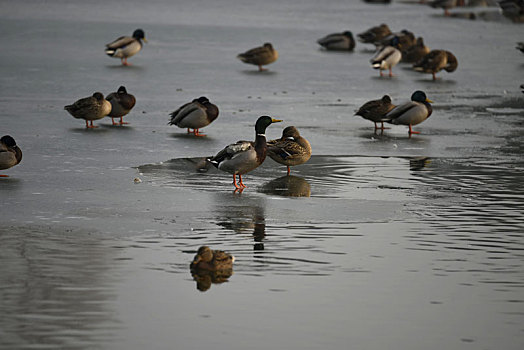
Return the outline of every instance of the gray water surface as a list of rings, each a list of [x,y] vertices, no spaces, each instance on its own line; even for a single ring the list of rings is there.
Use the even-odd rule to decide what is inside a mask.
[[[234,0],[172,2],[161,0],[147,2],[65,1],[43,2],[38,1],[0,2],[0,24],[3,48],[0,52],[0,134],[12,134],[25,154],[21,164],[4,172],[11,176],[0,180],[0,349],[345,349],[521,349],[524,344],[524,283],[523,96],[520,89],[524,57],[514,46],[521,38],[521,27],[500,16],[496,8],[472,9],[490,14],[477,21],[442,17],[442,11],[417,4],[370,5],[360,1],[267,1],[255,4]],[[326,34],[349,29],[356,34],[385,21],[395,32],[405,28],[423,36],[428,46],[453,51],[460,61],[456,73],[441,72],[437,81],[399,64],[394,78],[381,78],[369,65],[372,49],[359,43],[353,53],[322,52],[315,41]],[[258,116],[267,114],[285,120],[268,128],[267,138],[278,138],[284,126],[295,125],[313,146],[313,157],[286,176],[286,168],[270,160],[243,178],[249,188],[235,193],[231,176],[206,165],[202,160],[234,141],[254,138],[253,125]],[[414,128],[422,133],[409,138],[405,126],[394,126],[380,134],[374,133],[373,124],[353,115],[360,105],[387,93],[399,104],[420,88],[434,101],[432,117]],[[126,118],[130,125],[114,128],[108,118],[95,122],[98,128],[90,131],[63,110],[63,106],[97,91],[112,93],[122,84],[137,97],[137,105]],[[183,130],[167,125],[168,114],[187,101],[204,94],[220,107],[220,117],[205,130],[205,138],[188,137]],[[203,244],[232,253],[236,259],[231,275],[192,275],[188,266],[199,246]],[[104,44],[139,27],[144,28],[148,42],[127,68],[103,54]],[[270,40],[281,55],[263,74],[235,59],[236,54]]]

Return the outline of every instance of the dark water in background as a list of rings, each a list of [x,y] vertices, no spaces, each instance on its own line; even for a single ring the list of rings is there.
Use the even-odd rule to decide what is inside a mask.
[[[524,56],[514,48],[521,27],[505,21],[470,21],[443,18],[440,11],[416,5],[373,6],[357,1],[243,3],[239,0],[177,2],[155,1],[146,4],[133,2],[0,2],[4,50],[0,53],[1,133],[13,135],[24,152],[24,159],[0,185],[0,348],[11,349],[201,349],[206,347],[241,349],[335,349],[521,349],[524,344],[524,296],[522,134],[523,102],[519,88]],[[422,36],[431,48],[448,48],[459,57],[459,69],[436,82],[399,65],[395,79],[379,79],[367,63],[372,52],[361,44],[350,54],[321,52],[314,41],[325,34],[347,28],[357,33],[384,21],[394,30],[407,28]],[[230,176],[212,169],[199,172],[200,160],[232,141],[253,138],[253,121],[262,113],[281,117],[286,125],[296,125],[312,143],[315,155],[285,178],[285,168],[270,161],[244,178],[248,188],[242,193],[233,193]],[[415,128],[423,133],[408,139],[405,127],[397,126],[377,136],[369,123],[352,115],[363,102],[389,93],[395,101],[405,101],[414,89],[424,89],[435,103],[432,118]],[[111,92],[123,83],[139,100],[125,127],[111,127],[108,120],[95,122],[101,128],[87,131],[62,110],[63,106],[96,90]],[[187,137],[182,130],[166,126],[168,113],[188,100],[206,94],[222,110],[219,119],[205,130],[209,137],[198,139]],[[187,266],[202,243],[234,253],[236,260],[232,276],[192,276]],[[126,70],[102,54],[103,44],[140,26],[150,41]],[[264,75],[235,60],[236,53],[271,40],[281,55]],[[281,125],[269,127],[268,138],[279,137]]]

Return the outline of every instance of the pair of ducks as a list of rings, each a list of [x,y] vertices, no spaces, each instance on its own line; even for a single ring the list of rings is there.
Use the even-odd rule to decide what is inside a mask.
[[[123,121],[123,117],[129,113],[136,103],[135,97],[131,94],[129,94],[124,86],[120,86],[117,92],[110,93],[105,99],[103,94],[99,92],[95,92],[92,96],[88,97],[82,98],[70,105],[65,106],[64,109],[70,113],[75,118],[80,119],[84,119],[86,123],[86,128],[97,128],[93,125],[93,121],[101,119],[107,116],[112,117],[112,125],[122,125],[128,123]],[[121,118],[118,123],[115,122],[114,118]]]
[[[282,120],[272,118],[268,116],[262,116],[257,119],[255,126],[255,141],[241,141],[228,145],[214,156],[206,160],[218,169],[229,173],[233,175],[233,184],[237,190],[242,190],[247,187],[242,180],[242,175],[247,173],[259,167],[264,161],[267,155],[275,161],[286,166],[288,176],[290,173],[290,166],[293,166],[305,163],[310,159],[312,151],[310,143],[304,138],[300,134],[297,128],[293,126],[289,126],[284,129],[281,138],[266,142],[265,131],[271,124],[281,122]],[[236,179],[237,174],[239,180],[238,185]]]
[[[13,137],[6,135],[0,138],[0,170],[8,169],[20,163],[22,159],[22,151],[17,145]],[[6,175],[0,174],[0,177],[9,177]]]
[[[142,41],[147,42],[144,31],[141,29],[136,29],[131,37],[127,36],[122,36],[110,43],[106,44],[106,48],[105,52],[108,56],[121,59],[121,63],[126,66],[130,65],[127,61],[128,58],[138,53],[142,49],[143,45]],[[257,65],[260,72],[265,70],[262,66],[270,64],[274,62],[278,59],[278,51],[274,49],[271,43],[266,43],[262,46],[253,48],[243,53],[238,54],[237,58],[245,63]]]
[[[409,129],[409,136],[420,133],[412,130],[412,126],[420,123],[429,118],[432,113],[431,103],[434,101],[429,100],[423,91],[417,90],[412,95],[410,101],[397,106],[391,103],[391,99],[388,95],[384,95],[382,99],[369,101],[359,108],[356,114],[375,123],[375,131],[378,129],[384,130],[384,122],[400,125],[408,125]],[[377,123],[381,123],[381,127],[377,127]]]

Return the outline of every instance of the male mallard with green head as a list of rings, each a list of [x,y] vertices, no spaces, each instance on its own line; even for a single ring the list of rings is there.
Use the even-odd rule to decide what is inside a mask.
[[[0,170],[8,169],[20,163],[22,156],[22,151],[17,145],[13,137],[9,135],[4,135],[0,140]],[[0,177],[8,177],[8,175],[4,175],[0,174]]]
[[[391,99],[389,95],[384,95],[381,99],[373,100],[367,102],[359,108],[359,109],[355,114],[375,123],[375,130],[379,129],[384,130],[384,122],[388,122],[392,119],[385,116],[396,106],[391,103]],[[380,122],[381,126],[380,128],[376,125]]]
[[[107,117],[111,117],[113,125],[118,125],[129,124],[123,121],[123,116],[127,115],[134,106],[136,102],[135,97],[131,94],[129,94],[124,86],[120,86],[117,92],[110,93],[105,99],[110,102],[112,107],[111,111]],[[114,118],[120,118],[120,122],[115,124]]]
[[[246,188],[242,181],[242,175],[255,169],[262,164],[266,157],[267,150],[267,146],[265,134],[266,128],[273,123],[280,122],[282,120],[274,119],[268,116],[260,116],[255,125],[255,129],[256,137],[254,142],[250,141],[239,141],[233,144],[227,146],[213,157],[208,159],[215,167],[223,171],[233,174],[233,183],[236,189],[241,189]],[[236,180],[236,174],[239,178],[238,186]]]
[[[106,116],[110,113],[112,108],[111,103],[104,98],[103,94],[99,92],[95,92],[92,96],[80,99],[75,102],[71,105],[64,106],[64,109],[70,113],[74,118],[80,119],[84,119],[86,122],[86,128],[97,128],[93,124],[93,120],[101,119]],[[91,121],[89,126],[88,121]]]
[[[232,269],[234,260],[235,260],[233,256],[223,251],[219,250],[213,250],[206,246],[201,246],[198,250],[193,260],[190,265],[190,269],[213,271],[217,271],[221,270]]]
[[[418,62],[413,65],[413,69],[419,72],[432,74],[434,82],[437,79],[435,74],[441,70],[444,70],[450,73],[456,70],[458,66],[458,61],[456,57],[450,52],[445,50],[432,50]]]
[[[261,66],[270,64],[274,62],[278,59],[278,52],[273,47],[271,43],[265,43],[263,46],[254,48],[247,51],[243,53],[237,55],[237,58],[241,60],[242,62],[250,64],[257,65],[260,71],[266,70]]]
[[[390,123],[398,125],[409,125],[409,137],[413,134],[419,134],[420,132],[412,130],[412,126],[422,122],[429,118],[432,113],[431,103],[434,101],[429,100],[423,91],[418,90],[413,93],[409,102],[399,105],[386,114],[385,118],[390,118]]]
[[[136,54],[141,50],[143,45],[142,41],[147,42],[144,31],[141,29],[136,29],[133,33],[132,37],[126,36],[122,36],[110,43],[106,44],[106,48],[105,52],[108,56],[122,59],[121,60],[121,64],[126,66],[130,65],[126,59]]]
[[[311,145],[305,138],[301,136],[297,128],[293,126],[288,126],[283,130],[281,139],[271,140],[267,142],[267,152],[271,159],[279,163],[287,166],[287,175],[290,175],[290,166],[300,165],[306,162],[310,159],[312,151]]]
[[[217,106],[209,101],[207,97],[203,96],[183,105],[170,114],[171,119],[170,120],[169,125],[175,125],[181,128],[187,128],[187,133],[192,133],[196,136],[206,136],[203,134],[199,133],[199,129],[208,125],[216,119],[219,114],[219,110]],[[189,130],[193,129],[193,131]]]

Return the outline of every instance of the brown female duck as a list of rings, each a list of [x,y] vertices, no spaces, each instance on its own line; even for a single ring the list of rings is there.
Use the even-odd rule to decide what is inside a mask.
[[[375,130],[379,129],[384,130],[384,122],[390,121],[392,119],[385,115],[397,106],[391,103],[391,99],[389,95],[384,95],[381,99],[373,100],[367,102],[359,108],[359,109],[355,114],[375,123]],[[380,128],[376,125],[380,122],[381,126]]]
[[[190,265],[190,269],[197,269],[211,271],[216,271],[221,270],[232,269],[234,258],[233,256],[223,251],[219,250],[213,250],[206,246],[201,246],[198,250],[193,260]]]
[[[271,159],[279,163],[287,166],[287,175],[290,175],[290,166],[300,165],[306,162],[310,159],[312,151],[311,145],[305,138],[301,136],[297,128],[293,126],[288,126],[283,130],[282,137],[279,139],[271,140],[267,142],[267,152]]]
[[[22,156],[22,151],[17,145],[14,139],[9,135],[4,135],[0,140],[0,170],[8,169],[20,163]],[[4,175],[0,174],[0,177],[8,177],[8,175]]]
[[[456,57],[450,52],[445,50],[432,50],[421,60],[413,65],[414,70],[419,72],[432,74],[433,80],[436,80],[436,73],[442,70],[444,70],[448,72],[452,72],[456,70],[458,66],[458,61]]]
[[[270,64],[274,62],[278,59],[278,52],[273,47],[271,43],[265,43],[263,46],[257,47],[240,54],[236,57],[242,61],[242,62],[250,64],[257,65],[260,71],[266,70],[261,66]]]
[[[84,119],[86,122],[86,128],[97,128],[93,124],[93,120],[101,119],[106,116],[110,113],[112,108],[111,103],[104,98],[103,94],[99,92],[95,92],[92,96],[80,99],[70,105],[65,106],[64,109],[70,113],[74,118],[80,119]],[[89,126],[88,121],[91,121]]]

